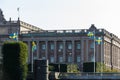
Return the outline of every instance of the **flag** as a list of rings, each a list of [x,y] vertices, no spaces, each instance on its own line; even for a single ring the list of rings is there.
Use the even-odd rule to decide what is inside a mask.
[[[11,33],[10,35],[9,33],[9,38],[16,40],[18,40],[18,33]]]
[[[96,38],[95,42],[96,41],[98,45],[102,43],[102,39],[103,38],[100,37]]]
[[[32,45],[32,52],[34,52],[37,48],[35,42],[33,40]]]
[[[92,32],[88,32],[87,36],[94,39],[94,33]]]

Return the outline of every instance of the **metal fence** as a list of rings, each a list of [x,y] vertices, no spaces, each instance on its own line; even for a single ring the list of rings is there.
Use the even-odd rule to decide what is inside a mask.
[[[83,73],[60,73],[58,77],[60,79],[67,79],[65,80],[70,79],[74,80],[77,79],[75,80],[82,79],[116,79],[114,80],[119,79],[120,79],[120,73],[93,73],[89,72],[91,73],[87,73],[81,72]]]

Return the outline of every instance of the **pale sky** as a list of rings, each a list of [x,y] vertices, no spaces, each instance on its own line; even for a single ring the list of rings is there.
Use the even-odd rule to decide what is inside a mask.
[[[20,20],[32,24],[46,30],[54,30],[59,29],[57,30],[64,29],[88,29],[91,25],[92,24],[96,24],[94,25],[98,28],[103,28],[110,32],[111,32],[116,35],[120,38],[120,0],[1,0],[0,3],[0,8],[2,9],[4,16],[8,21],[11,16],[12,20],[17,20],[18,16],[17,8],[19,7],[21,9],[19,10]]]

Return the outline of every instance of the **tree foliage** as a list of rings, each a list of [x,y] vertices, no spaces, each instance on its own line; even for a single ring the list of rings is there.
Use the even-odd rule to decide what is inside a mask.
[[[25,43],[21,42],[5,42],[3,45],[2,49],[3,59],[3,67],[4,79],[7,80],[25,80],[27,75],[27,64],[28,52],[27,45]]]

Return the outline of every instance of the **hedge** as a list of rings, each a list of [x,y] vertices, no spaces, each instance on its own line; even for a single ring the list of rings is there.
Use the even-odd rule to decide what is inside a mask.
[[[95,72],[119,72],[119,70],[117,69],[112,69],[109,67],[108,67],[103,63],[99,62],[95,62]],[[83,64],[83,72],[94,72],[94,62],[86,62],[84,63]]]
[[[53,64],[49,64],[49,71],[60,72],[79,72],[77,64],[55,64],[51,63]]]
[[[26,80],[27,74],[27,63],[28,53],[28,49],[26,44],[22,42],[5,42],[2,47],[3,61],[3,71],[4,75],[3,73],[4,77],[4,80]]]
[[[92,62],[86,62],[84,63],[83,64],[83,72],[94,72],[94,64],[95,66],[95,72],[103,72],[105,69],[105,64],[104,64],[100,62],[94,62],[96,63]]]

